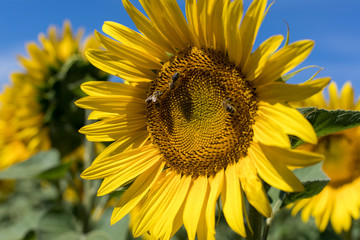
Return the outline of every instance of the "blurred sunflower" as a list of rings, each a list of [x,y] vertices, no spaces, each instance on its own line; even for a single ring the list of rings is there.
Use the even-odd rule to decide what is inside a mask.
[[[303,221],[308,221],[310,215],[315,218],[316,224],[320,231],[324,231],[330,220],[334,230],[339,234],[343,231],[347,231],[351,228],[352,218],[356,219],[359,218],[360,208],[360,195],[358,189],[360,189],[360,170],[359,166],[360,146],[359,138],[360,134],[360,127],[350,129],[338,132],[327,136],[321,137],[316,145],[310,144],[304,144],[298,148],[322,154],[326,157],[322,167],[324,171],[329,177],[330,181],[326,187],[317,195],[311,198],[303,199],[295,203],[292,210],[293,215],[302,210],[301,216]],[[360,110],[360,101],[354,99],[354,92],[350,82],[345,83],[339,95],[336,83],[332,82],[329,86],[329,101],[326,101],[322,93],[317,94],[306,100],[298,104],[303,107],[312,106],[332,110],[338,109],[351,110]]]
[[[29,58],[19,56],[18,58],[24,69],[22,72],[13,73],[11,77],[11,84],[7,86],[0,96],[0,146],[0,169],[4,169],[14,164],[25,160],[36,153],[54,146],[59,147],[63,155],[76,148],[81,142],[81,137],[76,134],[76,129],[82,126],[84,121],[84,111],[80,111],[73,105],[73,101],[77,99],[76,90],[86,77],[83,73],[85,68],[91,67],[94,73],[85,73],[96,75],[101,72],[94,68],[85,60],[84,53],[85,49],[89,47],[95,48],[100,46],[93,37],[89,37],[85,43],[81,46],[82,31],[78,31],[75,37],[71,29],[70,23],[66,21],[62,33],[54,27],[49,28],[47,36],[43,34],[39,35],[40,44],[29,43],[27,47]],[[68,140],[63,140],[66,135]]]
[[[148,233],[156,238],[169,239],[184,223],[189,239],[213,239],[215,234],[215,208],[217,200],[221,194],[222,210],[229,225],[238,234],[245,236],[244,215],[244,192],[250,204],[266,217],[272,213],[261,179],[273,186],[285,191],[301,191],[304,187],[288,168],[294,166],[306,166],[322,160],[322,155],[291,149],[288,135],[295,135],[307,142],[315,144],[317,139],[313,128],[298,111],[288,106],[287,102],[303,100],[320,91],[328,84],[330,78],[323,78],[296,85],[287,84],[280,78],[306,59],[313,47],[313,41],[303,40],[285,46],[277,51],[283,39],[280,35],[270,37],[252,53],[253,45],[259,28],[266,13],[267,0],[254,0],[243,17],[243,0],[229,1],[186,1],[186,20],[175,0],[162,1],[158,0],[140,1],[148,17],[144,15],[127,0],[123,0],[123,4],[136,25],[140,33],[114,22],[104,22],[103,31],[114,39],[95,33],[98,39],[106,50],[90,50],[86,52],[89,61],[102,70],[124,79],[124,83],[104,82],[88,82],[82,85],[83,90],[88,96],[76,101],[79,107],[94,110],[89,118],[101,120],[80,130],[90,141],[115,141],[95,159],[91,166],[82,173],[84,179],[104,179],[97,195],[109,194],[126,184],[133,182],[123,195],[113,212],[111,223],[117,222],[140,203],[141,208],[133,224],[133,236],[139,236]]]

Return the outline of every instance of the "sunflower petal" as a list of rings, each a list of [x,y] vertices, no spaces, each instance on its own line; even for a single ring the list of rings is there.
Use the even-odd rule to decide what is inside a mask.
[[[142,35],[120,24],[113,22],[108,21],[104,23],[102,30],[107,34],[114,38],[116,40],[133,48],[155,57],[162,61],[167,61],[168,57],[165,52],[160,49],[157,44],[152,42],[148,39]]]
[[[268,146],[262,143],[261,147],[265,154],[268,159],[273,162],[280,162],[284,164],[285,165],[293,167],[303,167],[307,166],[312,165],[319,162],[320,161],[324,160],[324,156],[320,154],[316,153],[308,152],[301,150],[281,148],[272,146]]]
[[[270,185],[287,192],[303,191],[305,189],[301,183],[291,171],[287,168],[281,164],[277,162],[271,161],[266,157],[259,145],[253,143],[248,150],[248,156],[250,157],[250,161],[254,162],[258,173],[261,178]]]
[[[261,73],[264,68],[266,63],[271,55],[277,50],[283,40],[284,37],[281,35],[277,35],[269,38],[265,41],[256,49],[254,53],[251,54],[243,69],[242,69],[245,75],[246,75],[246,79],[250,81],[258,77]]]
[[[104,36],[96,31],[95,30],[95,35],[99,41],[107,50],[121,59],[125,59],[129,61],[133,64],[142,68],[147,69],[161,69],[162,65],[161,65],[159,60],[150,55],[132,48],[132,47],[126,45],[115,41],[111,39]]]
[[[243,195],[241,189],[240,182],[237,175],[236,170],[236,165],[234,164],[232,165],[228,165],[225,174],[225,183],[221,194],[221,198],[223,207],[223,212],[226,220],[229,226],[236,232],[242,236],[246,237],[246,232],[244,224],[243,206],[244,202]]]
[[[312,50],[313,46],[314,46],[314,42],[309,40],[303,40],[291,44],[281,49],[272,55],[267,62],[262,72],[258,78],[252,82],[257,86],[268,83],[272,83],[279,79],[282,75],[288,72],[305,60]]]
[[[191,187],[187,197],[185,206],[184,210],[183,221],[188,234],[188,237],[190,240],[195,239],[196,231],[199,222],[201,211],[203,207],[204,202],[208,184],[207,176],[201,176],[194,180],[193,179],[193,184]]]
[[[267,4],[267,0],[254,0],[249,7],[245,15],[240,28],[240,31],[242,43],[242,51],[241,66],[243,69],[249,57],[253,47],[257,33],[260,27],[261,23],[263,19],[263,15]]]
[[[154,164],[153,166],[137,177],[133,184],[127,189],[115,207],[111,217],[111,223],[112,225],[121,219],[131,211],[144,197],[156,180],[160,174],[163,169],[165,162],[158,162],[158,164]]]
[[[174,48],[167,41],[162,34],[152,23],[152,22],[137,9],[133,6],[129,0],[122,0],[123,4],[126,10],[136,26],[138,30],[153,42],[166,51],[170,53],[174,53],[176,52]]]
[[[258,111],[259,115],[264,117],[270,126],[275,123],[280,125],[283,130],[286,134],[296,136],[303,140],[303,141],[315,144],[317,143],[317,137],[315,132],[311,124],[295,109],[291,108],[279,103],[275,104],[271,104],[264,102],[260,102]]]
[[[244,190],[246,197],[251,205],[255,207],[259,213],[266,217],[270,217],[271,213],[271,207],[267,196],[264,189],[262,182],[257,175],[256,167],[254,165],[250,160],[248,156],[240,161],[237,165],[237,167],[242,188]]]
[[[215,237],[215,218],[216,202],[219,197],[220,194],[223,187],[224,179],[224,170],[220,170],[214,177],[210,177],[209,179],[210,191],[206,208],[206,212],[205,215],[207,228],[209,232],[208,237]]]
[[[330,78],[321,78],[310,81],[300,84],[289,84],[282,82],[275,82],[264,85],[257,87],[257,93],[259,98],[266,101],[289,102],[294,102],[303,100],[321,91],[325,87],[327,86],[330,81]]]
[[[139,67],[127,60],[123,60],[109,52],[100,50],[91,49],[86,51],[86,55],[90,62],[95,66],[104,71],[116,76],[124,79],[131,82],[150,82],[151,80],[156,78],[155,74],[151,70]]]

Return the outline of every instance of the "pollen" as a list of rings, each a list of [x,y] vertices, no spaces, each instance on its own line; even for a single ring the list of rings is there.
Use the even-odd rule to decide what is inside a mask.
[[[226,169],[227,165],[241,160],[246,154],[253,137],[252,125],[254,124],[257,108],[257,102],[254,90],[238,68],[233,65],[223,53],[210,49],[200,49],[192,47],[177,54],[164,64],[156,79],[152,83],[148,93],[149,99],[153,100],[156,95],[156,101],[146,101],[147,109],[147,127],[151,135],[151,140],[159,149],[167,166],[182,175],[189,175],[193,177],[214,175],[222,169]]]

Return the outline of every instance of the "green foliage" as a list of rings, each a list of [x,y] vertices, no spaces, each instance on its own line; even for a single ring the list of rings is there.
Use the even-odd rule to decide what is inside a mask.
[[[306,108],[299,108],[298,111],[303,114],[306,118],[312,125],[318,137],[320,137],[351,128],[355,127],[360,126],[360,111],[340,110],[330,110],[320,109],[313,107]],[[292,147],[295,148],[303,143],[303,141],[299,139],[292,138]]]
[[[72,162],[67,162],[54,167],[37,175],[38,178],[43,179],[50,180],[59,179],[65,176],[71,166]]]
[[[56,149],[52,149],[44,152],[40,152],[27,160],[23,162],[14,165],[4,171],[0,172],[0,179],[28,179],[37,177],[40,174],[59,165],[60,163],[60,154]]]

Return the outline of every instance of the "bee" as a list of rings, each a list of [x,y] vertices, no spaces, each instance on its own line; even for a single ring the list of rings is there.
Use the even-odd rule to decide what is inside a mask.
[[[158,99],[162,94],[162,92],[157,90],[155,91],[154,92],[154,93],[147,97],[148,98],[144,101],[147,102],[153,101],[151,102],[155,103],[159,100]]]
[[[231,98],[227,98],[223,100],[222,103],[223,106],[226,111],[230,113],[234,113],[236,111],[235,107],[231,105]]]
[[[180,74],[179,72],[175,72],[171,78],[171,81],[169,83],[169,88],[172,89],[175,87],[175,84],[178,79],[180,75]]]

